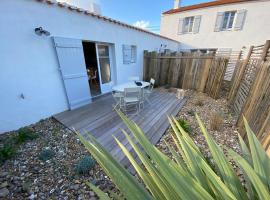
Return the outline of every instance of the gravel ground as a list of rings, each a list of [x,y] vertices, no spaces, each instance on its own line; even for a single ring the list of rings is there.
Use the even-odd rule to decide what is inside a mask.
[[[203,93],[188,91],[189,98],[186,104],[176,117],[176,119],[184,119],[191,126],[192,130],[190,135],[201,151],[209,160],[213,162],[210,152],[204,137],[200,130],[199,126],[193,113],[197,113],[205,125],[209,133],[223,150],[227,155],[227,149],[230,148],[239,153],[240,153],[240,146],[238,140],[238,134],[237,129],[234,125],[237,119],[237,117],[232,114],[229,109],[225,98],[221,98],[217,100],[213,99],[205,94]],[[157,145],[160,150],[170,157],[172,156],[169,150],[165,145],[165,141],[170,144],[176,149],[176,148],[170,134],[172,130],[168,129]],[[218,113],[224,120],[221,125],[219,130],[211,130],[211,118],[214,113]],[[244,184],[242,173],[236,165],[231,161],[232,164],[237,174],[239,175],[242,182]]]
[[[53,119],[49,118],[41,121],[29,127],[40,136],[36,139],[22,144],[15,157],[5,162],[0,168],[0,199],[81,199],[97,199],[94,193],[85,185],[85,181],[89,181],[94,183],[104,191],[115,190],[114,186],[107,176],[103,173],[98,164],[88,173],[84,175],[78,175],[75,170],[76,165],[83,156],[89,155],[74,133]],[[198,93],[189,91],[190,97],[186,104],[177,116],[177,118],[186,120],[193,129],[191,135],[204,154],[209,158],[210,154],[202,134],[194,117],[194,113],[197,112],[205,124],[210,133],[221,147],[227,146],[238,152],[240,152],[235,124],[236,117],[230,114],[225,98],[215,100],[202,93]],[[218,131],[210,131],[211,114],[215,112],[221,114],[224,119],[224,123]],[[173,143],[171,138],[169,129],[156,146],[169,156],[170,154],[164,142]],[[41,151],[49,148],[55,152],[55,157],[48,161],[44,162],[37,157]],[[0,145],[6,137],[13,135],[16,132],[11,132],[0,136]],[[235,168],[240,176],[241,172]]]
[[[102,189],[106,191],[114,187],[105,174],[101,171],[99,166],[96,164],[94,168],[88,174],[80,175],[75,171],[75,168],[81,158],[86,155],[90,155],[88,153],[74,134],[55,120],[51,118],[41,121],[31,127],[35,132],[39,134],[38,138],[32,141],[29,141],[22,145],[18,151],[17,155],[12,159],[8,160],[1,166],[0,179],[0,193],[3,199],[86,199],[97,199],[92,191],[85,185],[85,181],[89,181],[94,183]],[[39,153],[44,149],[50,148],[55,152],[55,157],[50,160],[43,162],[38,158]],[[6,135],[1,135],[0,141],[7,136]],[[11,132],[7,134],[9,135],[15,134]]]

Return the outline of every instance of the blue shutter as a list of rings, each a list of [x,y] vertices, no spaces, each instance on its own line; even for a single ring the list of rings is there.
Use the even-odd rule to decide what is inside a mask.
[[[82,44],[81,40],[65,38],[58,37],[54,37],[54,41],[57,55],[59,63],[59,67],[63,80],[65,88],[70,110],[77,108],[90,103],[91,102],[91,98],[88,80],[88,77],[85,64],[84,55]]]
[[[201,15],[197,16],[194,17],[193,34],[194,33],[198,33],[200,28],[201,19]]]
[[[179,19],[178,28],[178,34],[183,34],[184,33],[183,28],[184,19],[182,18]]]
[[[223,20],[224,12],[218,12],[217,15],[215,25],[214,31],[216,32],[221,31],[221,28]]]

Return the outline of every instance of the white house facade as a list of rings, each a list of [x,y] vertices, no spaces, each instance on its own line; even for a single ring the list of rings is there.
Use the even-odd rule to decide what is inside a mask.
[[[138,76],[142,78],[143,68],[143,50],[159,50],[161,46],[174,50],[178,50],[179,46],[178,42],[120,22],[115,20],[97,15],[81,9],[51,0],[1,0],[0,5],[0,98],[0,133],[16,129],[65,110],[72,109],[91,103],[93,97],[110,92],[112,86],[127,81],[130,76]],[[98,94],[92,92],[92,78],[98,89]],[[95,74],[89,75],[91,71]]]
[[[263,44],[269,38],[270,28],[270,0],[220,0],[188,6],[181,7],[179,0],[175,0],[174,9],[164,12],[161,18],[161,35],[172,38],[180,42],[182,49],[217,49],[221,48],[223,49],[240,50],[243,46],[258,45]]]

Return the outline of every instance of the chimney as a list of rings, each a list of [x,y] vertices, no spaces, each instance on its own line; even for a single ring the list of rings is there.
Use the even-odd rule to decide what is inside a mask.
[[[174,9],[178,9],[180,7],[181,1],[182,0],[174,0]]]
[[[100,5],[99,0],[56,0],[60,2],[65,2],[70,5],[72,5],[76,7],[81,8],[85,10],[87,10],[96,14],[102,15],[101,14],[101,9]]]

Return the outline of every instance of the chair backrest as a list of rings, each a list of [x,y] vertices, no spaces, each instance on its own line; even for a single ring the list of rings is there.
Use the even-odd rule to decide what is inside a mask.
[[[150,80],[150,83],[149,90],[152,91],[154,87],[155,81],[152,77]]]
[[[155,81],[152,77],[150,80],[150,84],[154,86],[155,82]]]
[[[131,88],[124,88],[124,93],[125,97],[136,97],[140,98],[141,94],[141,88],[139,87],[133,87]]]
[[[129,81],[139,81],[140,80],[139,76],[131,76],[130,78],[129,76]]]

